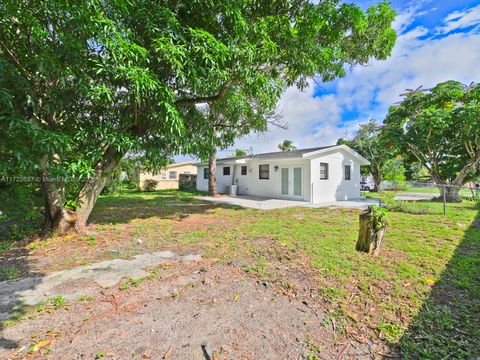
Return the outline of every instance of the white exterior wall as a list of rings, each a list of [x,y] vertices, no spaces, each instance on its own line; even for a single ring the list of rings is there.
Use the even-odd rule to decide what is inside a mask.
[[[330,152],[326,152],[310,158],[284,159],[247,159],[244,164],[217,164],[217,185],[219,193],[225,193],[225,187],[232,184],[232,179],[238,187],[236,192],[240,195],[250,195],[264,197],[296,199],[317,203],[321,202],[357,199],[360,197],[360,164],[358,159],[343,149],[335,149]],[[303,167],[302,197],[285,196],[281,194],[281,167]],[[203,172],[207,165],[197,166],[197,190],[208,191],[208,179],[204,179]],[[320,162],[329,163],[329,175],[328,180],[320,180]],[[269,164],[269,179],[259,179],[259,168],[260,164]],[[345,181],[344,166],[351,165],[351,179]],[[230,176],[223,176],[223,166],[231,166]],[[241,165],[247,166],[247,175],[241,175]],[[313,189],[313,197],[310,196]],[[274,167],[278,166],[277,172]]]
[[[245,164],[227,165],[217,163],[217,191],[224,194],[227,185],[231,185],[234,172],[235,176],[234,184],[238,185],[237,192],[240,195],[249,195],[266,197],[289,198],[310,201],[310,170],[309,166],[310,160],[300,159],[276,160],[264,160],[254,159],[248,160]],[[289,197],[281,194],[281,167],[302,167],[303,171],[302,184],[302,197]],[[208,166],[198,166],[197,179],[197,190],[204,191],[208,191],[208,179],[203,179],[203,169]],[[259,165],[269,164],[269,179],[259,179]],[[231,176],[223,176],[223,166],[231,166]],[[247,166],[247,175],[241,175],[241,166]],[[275,172],[275,166],[279,169]]]
[[[311,184],[313,184],[313,202],[337,201],[355,199],[360,198],[360,165],[357,159],[344,150],[337,150],[330,153],[325,153],[318,157],[311,159]],[[329,171],[328,180],[320,180],[320,162],[329,163]],[[351,165],[351,179],[345,181],[344,166]]]
[[[246,162],[247,170],[247,175],[241,175],[241,164],[238,163],[235,178],[235,182],[238,186],[238,194],[243,194],[257,196],[281,198],[289,198],[310,201],[310,193],[309,189],[310,177],[309,160],[301,159],[276,160],[266,159],[251,159]],[[281,167],[300,167],[303,169],[302,188],[302,197],[292,197],[281,195]],[[269,179],[259,179],[259,165],[269,164]],[[276,172],[275,166],[279,166]]]
[[[230,165],[218,163],[216,168],[217,180],[217,192],[221,194],[226,192],[226,185],[232,185],[232,179],[233,175],[234,165]],[[208,170],[208,165],[203,166],[197,166],[197,190],[202,191],[208,191],[208,179],[204,179],[204,169],[207,168]],[[227,166],[231,167],[230,168],[230,175],[223,176],[223,167]]]

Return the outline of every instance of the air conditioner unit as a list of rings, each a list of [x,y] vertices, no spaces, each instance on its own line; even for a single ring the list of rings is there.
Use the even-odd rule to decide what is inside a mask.
[[[236,196],[237,194],[237,185],[227,185],[226,188],[226,194],[232,196]]]

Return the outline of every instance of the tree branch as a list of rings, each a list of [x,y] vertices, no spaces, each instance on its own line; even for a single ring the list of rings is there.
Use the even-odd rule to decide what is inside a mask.
[[[31,80],[31,76],[29,72],[24,68],[16,57],[7,47],[0,39],[0,47],[4,52],[17,69],[21,72],[26,76],[28,80]]]
[[[234,81],[231,80],[227,81],[216,95],[209,96],[205,97],[200,97],[192,98],[180,99],[175,102],[175,105],[180,106],[188,106],[203,103],[209,103],[215,101],[220,100],[224,98],[227,92],[233,83],[233,82]]]

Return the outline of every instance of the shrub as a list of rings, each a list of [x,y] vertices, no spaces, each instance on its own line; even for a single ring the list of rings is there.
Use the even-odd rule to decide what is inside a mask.
[[[371,214],[372,224],[376,232],[378,232],[381,228],[385,226],[387,217],[388,216],[388,212],[387,208],[383,207],[380,207],[376,205],[372,205],[370,208]]]
[[[155,190],[158,183],[158,181],[151,179],[146,179],[143,184],[143,190],[149,192],[150,192]]]

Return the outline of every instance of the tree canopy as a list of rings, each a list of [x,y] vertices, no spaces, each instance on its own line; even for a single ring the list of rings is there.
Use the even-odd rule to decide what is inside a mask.
[[[372,58],[386,59],[395,43],[395,31],[390,27],[396,15],[385,1],[362,11],[358,6],[329,0],[316,5],[302,0],[279,1],[226,0],[218,1],[90,0],[74,3],[57,0],[4,0],[0,5],[0,130],[6,134],[0,141],[1,170],[5,175],[20,170],[60,180],[43,182],[47,208],[47,222],[54,226],[65,217],[65,199],[69,184],[61,179],[66,176],[81,180],[80,191],[70,196],[77,197],[76,224],[84,225],[107,179],[126,152],[142,152],[151,166],[163,165],[175,153],[201,153],[219,134],[222,144],[232,143],[234,137],[251,129],[265,130],[268,117],[282,93],[289,86],[305,87],[310,76],[326,81],[345,75],[345,65],[364,64]],[[234,131],[216,131],[212,122],[219,118]],[[214,119],[202,111],[202,106],[220,115]],[[246,127],[234,127],[241,120]]]
[[[378,191],[380,184],[387,169],[386,169],[388,161],[393,157],[393,152],[391,146],[387,146],[386,139],[382,136],[381,126],[373,119],[372,119],[366,123],[360,125],[358,130],[352,140],[338,139],[337,144],[343,144],[347,145],[356,151],[368,160],[370,161],[370,165],[362,167],[362,171],[366,174],[372,174],[374,185],[374,191]]]
[[[289,151],[296,150],[297,148],[293,143],[293,141],[289,140],[285,140],[280,144],[278,144],[278,148],[282,151]]]
[[[425,90],[420,89],[407,91],[402,102],[391,107],[385,121],[385,134],[388,138],[391,145],[396,147],[397,151],[404,153],[420,163],[428,170],[436,184],[443,185],[461,186],[478,171],[478,166],[480,162],[480,85],[472,83],[468,86],[456,81],[447,81]]]

